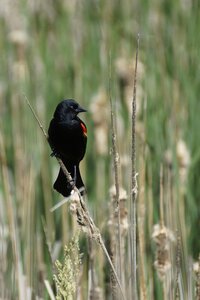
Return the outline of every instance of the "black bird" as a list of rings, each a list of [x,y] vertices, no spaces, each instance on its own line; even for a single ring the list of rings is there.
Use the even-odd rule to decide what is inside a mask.
[[[82,190],[83,195],[84,185],[80,174],[79,165],[80,161],[82,160],[85,154],[87,141],[87,129],[84,123],[77,115],[82,112],[86,112],[75,100],[71,99],[67,99],[59,103],[55,110],[53,118],[50,123],[48,131],[48,137],[49,143],[53,151],[52,155],[61,158],[64,164],[71,175],[77,188]],[[67,181],[66,177],[63,172],[61,167],[58,176],[53,186],[55,190],[56,190],[65,197],[69,196],[72,190],[71,186]]]

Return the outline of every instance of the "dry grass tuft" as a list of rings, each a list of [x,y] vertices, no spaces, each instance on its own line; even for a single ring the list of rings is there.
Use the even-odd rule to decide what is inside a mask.
[[[164,280],[167,273],[170,269],[171,268],[170,253],[170,243],[175,241],[175,238],[173,232],[164,226],[162,226],[159,224],[155,224],[152,236],[153,239],[156,244],[156,258],[154,262],[154,265],[157,272],[158,276],[162,281]]]
[[[54,279],[56,286],[56,300],[69,299],[67,300],[73,299],[74,294],[76,293],[77,287],[80,268],[81,263],[81,259],[79,245],[79,235],[77,234],[72,240],[68,246],[65,246],[64,253],[64,261],[62,264],[60,261],[56,260],[55,265],[57,270],[57,274],[55,276],[54,274]]]

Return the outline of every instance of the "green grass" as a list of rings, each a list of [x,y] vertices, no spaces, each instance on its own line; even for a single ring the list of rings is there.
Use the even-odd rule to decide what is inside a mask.
[[[111,216],[109,209],[110,198],[109,189],[114,182],[114,173],[110,151],[111,143],[109,95],[109,68],[111,55],[111,94],[116,114],[117,132],[117,144],[120,151],[120,183],[130,196],[131,170],[131,114],[126,104],[132,102],[132,92],[127,100],[126,92],[133,89],[134,62],[137,34],[140,33],[139,61],[143,69],[138,68],[137,97],[138,110],[136,127],[137,137],[137,165],[139,189],[138,200],[138,222],[142,219],[142,226],[138,228],[138,291],[140,300],[144,291],[143,279],[147,295],[145,299],[166,299],[167,282],[176,286],[176,244],[170,244],[172,267],[164,282],[160,281],[153,266],[155,259],[155,244],[152,240],[153,225],[160,222],[160,182],[159,176],[161,164],[164,169],[164,222],[166,227],[173,231],[175,236],[178,229],[181,240],[181,270],[182,282],[178,284],[185,298],[191,297],[188,286],[192,289],[193,297],[195,280],[188,271],[192,261],[197,260],[200,252],[199,231],[200,163],[199,134],[200,118],[199,85],[200,73],[199,60],[200,38],[199,34],[200,20],[199,4],[195,1],[167,1],[158,3],[154,1],[91,1],[77,1],[73,4],[69,1],[38,1],[39,4],[29,4],[25,1],[17,1],[15,5],[2,6],[0,17],[0,49],[1,57],[0,80],[0,238],[0,276],[2,283],[0,299],[31,299],[28,289],[33,298],[50,299],[43,280],[48,280],[53,287],[53,275],[55,271],[52,260],[64,260],[64,246],[70,242],[77,229],[74,219],[70,214],[68,204],[52,213],[49,209],[60,200],[60,196],[51,188],[59,166],[50,156],[51,151],[41,133],[25,101],[24,93],[35,109],[46,130],[57,103],[64,98],[74,98],[90,111],[83,117],[88,127],[88,144],[86,156],[82,165],[82,171],[88,192],[88,206],[109,248],[110,235],[107,224]],[[93,286],[99,286],[106,299],[111,298],[110,275],[107,263],[100,249],[94,245],[94,270],[97,280]],[[103,106],[108,115],[103,114],[101,126],[106,137],[107,150],[100,155],[95,137],[97,126],[92,110],[95,95],[99,95],[100,87],[106,92],[106,101]],[[92,260],[87,254],[88,245],[84,233],[79,241],[83,259],[83,268],[79,284],[86,300],[88,289],[88,266]],[[129,290],[130,264],[128,235],[125,235],[125,290]],[[177,155],[177,145],[180,140],[184,141],[190,157],[189,166],[185,163],[187,153]],[[115,66],[120,57],[128,62],[129,68],[125,67],[125,73]],[[166,149],[171,151],[171,166],[166,161]],[[180,175],[180,170],[186,172],[185,182]],[[126,207],[129,215],[129,196]]]

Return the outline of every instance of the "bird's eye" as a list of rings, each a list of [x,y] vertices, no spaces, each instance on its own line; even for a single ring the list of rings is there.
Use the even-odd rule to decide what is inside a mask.
[[[79,107],[78,106],[77,103],[76,105],[75,103],[74,105],[70,107],[75,110]]]

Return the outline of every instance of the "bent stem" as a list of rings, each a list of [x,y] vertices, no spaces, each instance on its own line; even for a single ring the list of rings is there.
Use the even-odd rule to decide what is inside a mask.
[[[87,228],[87,232],[91,237],[93,239],[99,244],[107,259],[109,263],[119,287],[121,292],[122,298],[124,300],[125,300],[125,298],[120,281],[117,275],[117,273],[113,264],[106,248],[100,232],[99,230],[94,223],[94,222],[90,216],[89,212],[83,199],[70,174],[62,161],[59,157],[55,157],[57,160],[62,170],[66,177],[68,182],[71,186],[74,191],[78,194],[79,202],[77,205],[76,210],[77,221],[79,225],[83,227],[83,229]],[[26,101],[32,113],[44,135],[48,143],[49,143],[48,139],[48,135],[42,125],[38,117],[30,103],[27,97],[25,96]]]

